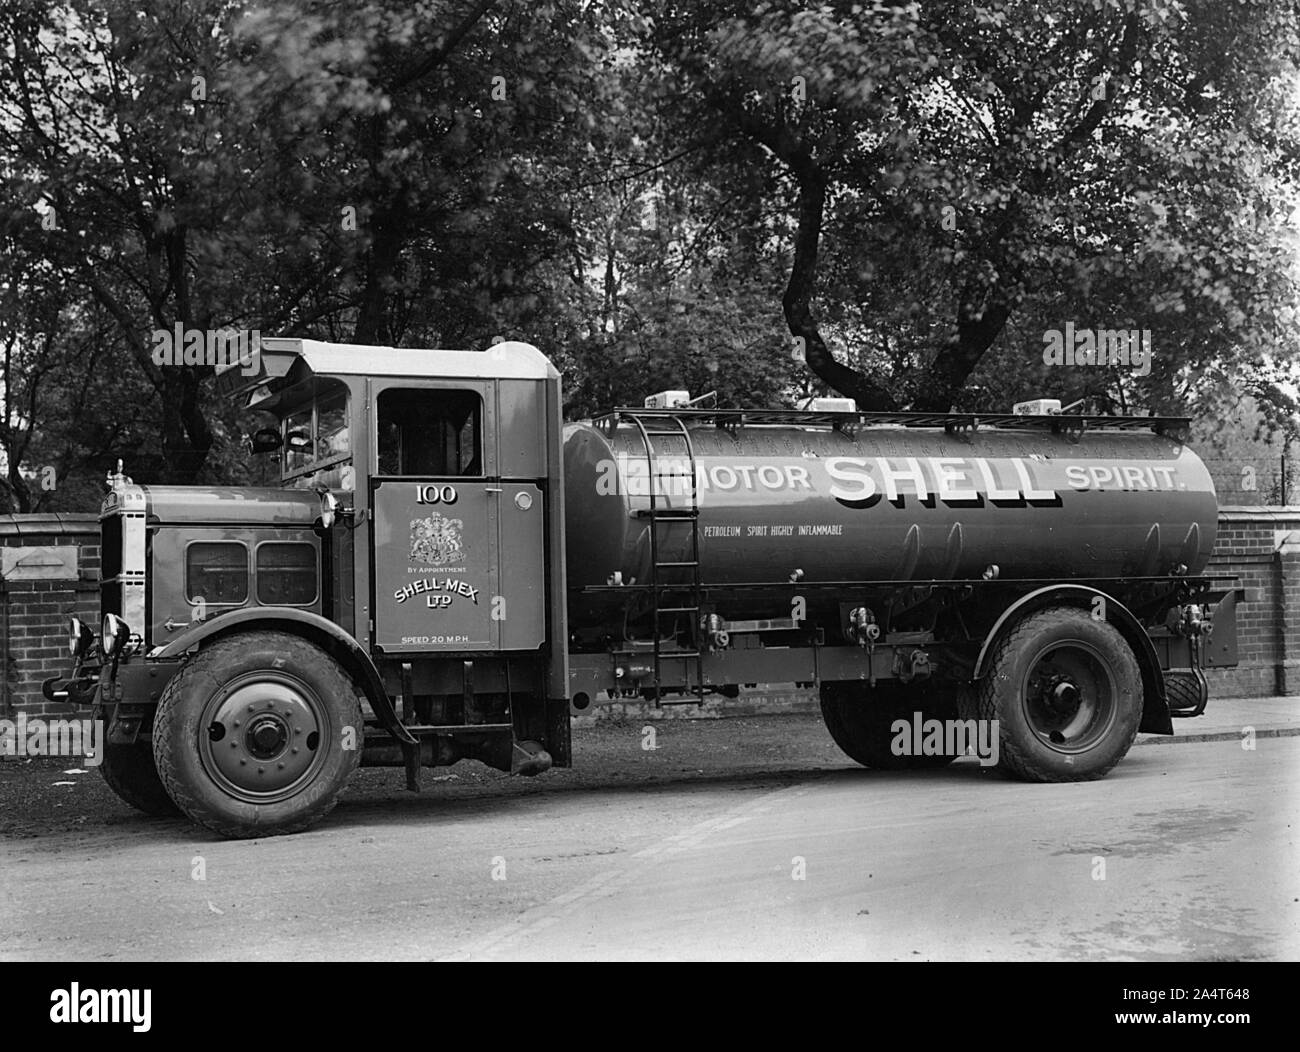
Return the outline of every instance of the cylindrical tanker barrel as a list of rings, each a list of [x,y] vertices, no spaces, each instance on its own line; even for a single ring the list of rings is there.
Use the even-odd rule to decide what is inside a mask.
[[[998,578],[1059,580],[1200,573],[1208,562],[1217,530],[1217,503],[1213,482],[1203,463],[1186,445],[1152,432],[1093,430],[1073,435],[1034,430],[990,429],[960,432],[886,425],[863,427],[853,433],[815,426],[763,425],[721,428],[707,422],[690,426],[695,482],[693,495],[684,443],[661,437],[653,460],[636,425],[625,422],[611,430],[587,424],[570,425],[565,431],[565,497],[571,618],[578,626],[608,614],[608,597],[584,600],[579,593],[586,585],[652,583],[650,485],[660,510],[699,507],[698,521],[661,521],[655,527],[659,562],[688,559],[691,528],[698,529],[700,579],[709,586],[746,583],[977,580],[995,567]]]

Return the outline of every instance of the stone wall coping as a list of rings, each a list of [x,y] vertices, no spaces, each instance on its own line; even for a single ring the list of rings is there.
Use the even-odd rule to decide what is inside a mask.
[[[91,513],[45,513],[41,514],[20,514],[0,515],[0,537],[28,537],[98,533],[99,515]]]
[[[1225,506],[1219,508],[1219,519],[1230,521],[1300,521],[1300,506]]]

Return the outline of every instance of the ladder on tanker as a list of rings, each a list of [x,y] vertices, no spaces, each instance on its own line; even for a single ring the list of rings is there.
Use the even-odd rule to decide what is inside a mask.
[[[704,704],[704,683],[701,618],[702,598],[700,571],[698,482],[694,449],[687,425],[676,415],[628,412],[624,415],[637,427],[646,450],[648,507],[638,511],[638,517],[647,520],[650,546],[650,595],[653,645],[653,691],[655,704]],[[666,659],[694,665],[693,699],[686,702],[665,702],[662,698],[663,664]],[[663,650],[665,627],[676,637],[676,621],[685,614],[690,626],[691,648]],[[689,530],[689,543],[676,545],[678,558],[663,558],[665,549],[674,554],[664,534],[684,526]],[[675,503],[662,503],[669,493],[681,500]],[[677,445],[676,450],[662,448]]]

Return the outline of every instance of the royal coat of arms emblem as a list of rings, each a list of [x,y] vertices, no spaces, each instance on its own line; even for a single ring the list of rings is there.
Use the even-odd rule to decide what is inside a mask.
[[[410,521],[411,535],[411,557],[413,561],[434,565],[442,565],[463,559],[461,532],[464,524],[462,519],[451,519],[435,513],[425,518]]]

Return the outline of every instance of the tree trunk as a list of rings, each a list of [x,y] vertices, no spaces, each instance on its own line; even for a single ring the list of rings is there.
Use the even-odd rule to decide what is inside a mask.
[[[7,478],[3,481],[0,496],[0,514],[29,513],[32,509],[30,490],[22,476],[15,460],[10,458]]]
[[[391,297],[397,269],[408,228],[409,213],[401,198],[405,191],[401,187],[373,214],[370,248],[366,258],[365,273],[359,312],[352,340],[358,344],[384,346],[393,344],[395,339],[391,308]]]
[[[912,410],[924,412],[948,412],[983,356],[1003,330],[1013,308],[1013,294],[1000,282],[991,288],[973,280],[965,288],[958,308],[957,331],[948,339],[921,378],[911,403]]]
[[[888,391],[865,375],[837,361],[821,337],[811,310],[811,300],[815,289],[817,256],[825,206],[826,180],[822,172],[809,165],[799,175],[799,215],[791,273],[782,303],[788,327],[802,349],[804,358],[812,372],[844,396],[854,398],[862,411],[893,411],[898,405]]]

